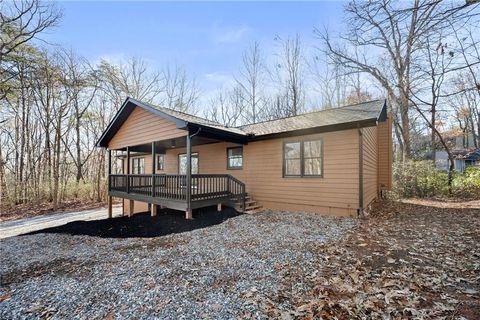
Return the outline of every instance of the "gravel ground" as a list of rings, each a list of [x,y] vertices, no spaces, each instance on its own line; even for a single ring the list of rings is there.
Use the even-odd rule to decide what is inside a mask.
[[[0,319],[36,318],[77,318],[81,319],[144,318],[206,318],[225,319],[241,317],[268,318],[266,311],[251,301],[256,295],[269,296],[277,294],[282,281],[279,271],[294,267],[313,271],[324,259],[311,253],[310,249],[319,244],[340,240],[346,237],[358,221],[348,218],[335,218],[309,214],[266,211],[258,214],[236,216],[216,225],[187,232],[149,238],[108,238],[60,233],[42,233],[0,240],[0,274],[1,278],[0,299]],[[288,301],[276,302],[276,308],[289,310]],[[292,286],[302,287],[302,279],[296,279]]]

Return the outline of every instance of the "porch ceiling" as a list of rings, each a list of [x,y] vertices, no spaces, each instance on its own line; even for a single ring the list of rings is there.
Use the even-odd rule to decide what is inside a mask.
[[[165,153],[167,149],[182,148],[186,148],[186,137],[179,137],[176,138],[158,141],[155,142],[155,153],[160,154]],[[221,140],[199,136],[195,136],[192,140],[192,146],[208,144],[214,143],[221,142]],[[131,152],[147,153],[152,153],[152,143],[146,143],[144,144],[132,146],[128,146]],[[126,151],[126,148],[115,149],[115,150],[122,151]]]

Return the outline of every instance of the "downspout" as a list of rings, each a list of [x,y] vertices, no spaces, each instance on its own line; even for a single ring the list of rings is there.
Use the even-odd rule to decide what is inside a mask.
[[[363,133],[361,128],[358,128],[359,138],[358,142],[359,144],[359,175],[358,179],[359,183],[358,187],[359,191],[359,206],[357,210],[357,218],[363,217],[364,216],[363,207],[363,158]]]

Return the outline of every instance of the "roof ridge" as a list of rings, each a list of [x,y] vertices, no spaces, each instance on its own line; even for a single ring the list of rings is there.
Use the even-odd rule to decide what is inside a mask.
[[[377,99],[375,99],[363,102],[356,103],[354,104],[344,105],[337,107],[312,111],[307,112],[300,114],[292,116],[283,117],[269,120],[265,120],[249,124],[247,124],[235,127],[241,130],[243,130],[242,128],[254,125],[259,124],[276,121],[281,120],[294,118],[304,116],[315,113],[320,113],[322,112],[335,110],[359,105],[378,101],[385,101],[385,99],[381,98]]]
[[[209,122],[213,124],[214,123],[220,126],[226,127],[229,128],[226,126],[222,125],[222,124],[212,120],[202,117],[189,113],[182,111],[177,110],[167,107],[155,104],[148,102],[144,102],[140,100],[134,98],[130,98],[132,99],[139,102],[149,105],[154,108],[166,109],[168,113],[168,111],[172,111],[186,116],[193,117]]]

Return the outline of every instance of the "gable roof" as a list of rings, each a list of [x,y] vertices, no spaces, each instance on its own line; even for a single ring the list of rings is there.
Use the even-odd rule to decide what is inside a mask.
[[[170,121],[174,122],[179,129],[192,130],[201,129],[203,135],[212,137],[218,136],[229,141],[243,143],[252,140],[268,139],[273,136],[298,135],[319,132],[335,131],[359,127],[374,126],[380,121],[384,121],[387,117],[386,100],[377,100],[341,107],[317,111],[295,116],[236,127],[228,127],[214,121],[171,109],[150,104],[131,98],[127,98],[118,111],[96,144],[97,147],[107,147],[110,140],[116,133],[134,109],[140,107]]]

